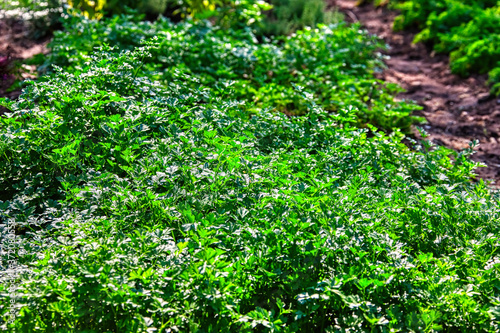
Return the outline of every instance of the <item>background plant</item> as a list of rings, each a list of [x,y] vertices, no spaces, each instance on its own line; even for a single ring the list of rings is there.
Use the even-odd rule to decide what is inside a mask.
[[[401,90],[397,87],[374,79],[370,74],[377,68],[383,65],[380,54],[373,56],[376,51],[385,45],[378,39],[365,33],[358,33],[359,25],[347,26],[344,22],[331,26],[321,26],[316,29],[306,29],[294,35],[280,38],[266,43],[259,43],[252,32],[246,29],[227,29],[223,27],[213,26],[207,22],[174,24],[162,17],[154,22],[142,21],[140,17],[130,15],[97,21],[75,16],[65,23],[65,33],[56,33],[52,44],[52,53],[41,70],[48,70],[52,64],[74,69],[76,64],[84,63],[95,47],[106,43],[124,49],[130,49],[146,38],[165,36],[157,52],[145,61],[145,67],[162,75],[156,78],[166,83],[175,80],[174,75],[176,69],[186,70],[197,77],[200,82],[217,90],[216,83],[231,83],[237,98],[249,101],[242,107],[251,113],[265,106],[271,106],[278,111],[290,114],[303,114],[307,105],[295,95],[293,84],[304,86],[318,98],[318,102],[328,111],[335,112],[347,105],[356,105],[357,120],[359,125],[370,123],[388,130],[398,127],[408,131],[410,124],[419,119],[409,116],[416,105],[394,101],[394,96]],[[222,65],[218,59],[226,59]]]
[[[2,1],[0,4],[0,18],[2,18],[7,25],[12,26],[16,21],[20,21],[24,24],[27,37],[31,37],[36,39],[45,37],[51,34],[52,32],[60,27],[60,20],[63,10],[62,2],[59,0],[35,1],[37,0],[20,0],[18,1]]]
[[[489,73],[493,94],[500,94],[500,83],[497,76],[500,56],[500,35],[498,27],[500,23],[500,6],[496,0],[467,1],[447,0],[435,0],[412,1],[395,0],[391,2],[392,7],[401,11],[401,15],[396,18],[393,26],[397,30],[409,28],[417,28],[421,31],[416,35],[414,42],[424,42],[432,44],[435,51],[450,54],[450,67],[452,72],[466,77],[472,73]]]
[[[259,33],[266,35],[288,35],[293,32],[308,27],[313,27],[319,24],[329,24],[343,22],[343,16],[336,10],[328,9],[324,0],[312,0],[308,1],[302,0],[272,0],[273,10],[267,13],[266,18]]]

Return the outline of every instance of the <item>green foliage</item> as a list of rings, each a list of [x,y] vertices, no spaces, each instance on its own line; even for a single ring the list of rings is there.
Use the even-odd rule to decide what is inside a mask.
[[[240,0],[236,1],[232,0],[220,0],[212,3],[204,1],[205,5],[212,6],[216,10],[199,10],[198,14],[193,17],[204,19],[210,18],[220,27],[224,29],[257,29],[261,24],[263,17],[263,11],[269,10],[273,7],[269,3],[263,0]],[[190,7],[185,5],[183,10],[193,16],[193,11]]]
[[[479,1],[473,0],[460,1],[456,0],[423,0],[413,1],[393,0],[393,6],[401,11],[401,15],[395,19],[394,28],[398,30],[413,27],[418,27],[421,31],[415,38],[415,42],[428,42],[433,44],[436,51],[450,54],[450,65],[452,72],[466,77],[472,73],[489,73],[492,92],[498,94],[498,86],[500,82],[497,75],[500,56],[500,6],[497,0],[483,0]]]
[[[100,0],[103,2],[102,11],[107,13],[109,17],[114,14],[126,14],[130,8],[141,13],[164,14],[166,13],[173,17],[186,19],[188,18],[196,20],[203,19],[213,19],[217,24],[226,28],[244,27],[260,22],[262,10],[268,10],[272,7],[264,0],[158,0],[143,0],[139,1],[131,0]],[[87,0],[79,0],[84,2]]]
[[[60,24],[59,21],[63,11],[63,7],[61,4],[61,0],[49,0],[45,1],[31,0],[18,0],[16,1],[0,1],[0,17],[5,20],[4,23],[10,25],[17,20],[22,20],[25,24],[27,30],[26,34],[36,39],[44,37],[51,34],[53,30],[57,28]]]
[[[262,15],[262,11],[269,10],[272,6],[263,0],[152,0],[100,0],[96,1],[82,0],[68,0],[71,7],[80,10],[87,18],[94,19],[100,19],[106,14],[107,16],[127,14],[131,12],[134,14],[138,13],[159,15],[160,14],[167,14],[173,18],[192,19],[197,20],[202,19],[212,19],[220,26],[227,28],[240,28],[250,26],[261,21]]]
[[[33,0],[20,0],[0,3],[0,15],[4,17],[23,20],[31,26],[31,35],[35,38],[43,37],[60,27],[61,16],[69,15],[74,16],[82,15],[90,19],[101,19],[106,16],[136,14],[150,14],[155,15],[166,14],[175,19],[184,18],[197,19],[212,19],[220,26],[227,28],[239,28],[254,26],[262,20],[262,11],[270,10],[272,6],[263,0],[135,0],[51,0],[44,2]]]
[[[175,25],[164,19],[149,24],[123,15],[98,22],[79,17],[67,22],[67,33],[56,35],[50,62],[61,65],[24,89],[19,101],[0,100],[12,112],[0,118],[0,241],[6,240],[7,223],[16,222],[16,257],[20,264],[14,301],[8,274],[0,274],[0,326],[18,332],[382,332],[499,331],[500,287],[500,196],[481,182],[475,185],[468,182],[477,164],[469,160],[473,148],[457,153],[425,142],[411,150],[401,142],[404,136],[396,128],[389,136],[373,127],[358,128],[371,118],[376,123],[412,109],[412,105],[392,101],[397,88],[373,79],[372,71],[382,63],[375,53],[381,43],[354,25],[323,26],[259,45],[249,30],[231,30],[191,21]],[[12,325],[6,323],[11,299],[19,310]],[[289,117],[278,111],[283,105],[299,115]],[[0,264],[5,267],[8,255],[2,251]]]
[[[495,95],[500,95],[500,62],[496,64],[498,66],[491,71],[490,71],[489,75],[490,79],[489,78],[489,83],[492,84],[492,93],[497,94]]]
[[[266,35],[288,35],[293,32],[306,27],[313,27],[319,24],[327,24],[338,23],[344,20],[339,12],[326,9],[326,4],[324,0],[273,0],[269,2],[273,5],[273,10],[269,12],[259,33]]]
[[[131,49],[140,44],[141,40],[156,36],[165,37],[158,50],[146,61],[146,69],[162,72],[158,79],[164,82],[172,82],[175,69],[185,70],[196,75],[203,85],[214,87],[216,82],[231,82],[236,98],[248,101],[241,107],[251,113],[268,106],[288,114],[303,114],[308,106],[297,96],[292,84],[301,85],[314,94],[320,104],[325,110],[335,112],[349,105],[355,106],[354,111],[358,116],[359,126],[369,122],[383,129],[401,128],[406,131],[417,119],[410,116],[411,112],[419,106],[394,101],[393,97],[400,91],[398,87],[373,78],[371,74],[374,69],[383,65],[380,55],[374,56],[375,51],[384,46],[380,40],[364,32],[360,33],[358,24],[350,27],[343,23],[329,27],[321,26],[317,29],[306,29],[288,37],[284,37],[267,43],[259,43],[249,30],[229,30],[201,22],[194,25],[190,22],[175,25],[165,18],[161,18],[154,22],[146,22],[132,16],[122,16],[100,21],[90,20],[75,17],[65,23],[65,32],[56,33],[52,45],[52,53],[44,68],[48,69],[51,63],[72,68],[86,61],[88,55],[92,54],[94,47],[105,44],[114,45],[122,49]],[[224,59],[223,64],[218,59]]]
[[[241,26],[248,26],[261,20],[262,11],[269,10],[272,6],[264,0],[241,0],[237,1],[231,0],[170,0],[178,8],[175,12],[181,13],[183,17],[206,18],[213,18],[220,24],[230,22],[242,24]]]

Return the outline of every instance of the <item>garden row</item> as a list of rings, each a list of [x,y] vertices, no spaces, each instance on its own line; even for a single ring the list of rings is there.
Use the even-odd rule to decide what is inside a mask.
[[[472,149],[459,153],[425,143],[410,150],[402,141],[403,133],[414,119],[409,116],[415,105],[393,100],[400,88],[374,79],[373,72],[382,68],[381,41],[354,25],[339,24],[305,29],[290,36],[258,42],[246,17],[233,16],[224,26],[191,19],[175,24],[162,17],[151,23],[132,13],[93,21],[78,15],[66,17],[63,31],[55,34],[51,55],[45,59],[45,75],[25,88],[18,101],[0,100],[12,112],[0,117],[0,232],[4,245],[8,228],[14,224],[18,266],[0,277],[2,327],[22,332],[424,332],[436,331],[493,332],[500,330],[500,196],[481,182],[474,184],[469,181],[477,165],[469,160]],[[15,300],[17,315],[9,322],[10,300]],[[2,246],[2,265],[6,266],[9,255]]]

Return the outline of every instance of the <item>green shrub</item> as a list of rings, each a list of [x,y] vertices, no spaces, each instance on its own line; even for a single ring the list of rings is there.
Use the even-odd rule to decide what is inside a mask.
[[[497,95],[500,95],[500,62],[498,62],[496,68],[489,72],[489,82],[492,86],[492,92]]]
[[[37,39],[45,37],[53,32],[52,31],[60,27],[60,18],[63,12],[63,7],[60,0],[49,0],[45,1],[29,0],[20,0],[16,1],[0,1],[0,18],[4,19],[4,24],[13,25],[15,20],[22,20],[25,24],[26,32],[26,36]]]
[[[338,11],[326,10],[326,4],[324,0],[273,0],[269,2],[273,5],[273,9],[268,14],[259,33],[269,36],[272,35],[288,35],[293,32],[308,27],[314,27],[318,24],[329,24],[343,22],[343,17]]]
[[[153,71],[161,70],[162,76],[157,79],[167,82],[171,82],[174,68],[182,68],[196,74],[201,83],[211,86],[220,81],[231,81],[237,98],[249,101],[242,107],[251,113],[266,106],[288,114],[303,114],[306,109],[305,103],[296,97],[293,84],[301,85],[314,94],[321,106],[334,113],[348,104],[356,105],[359,126],[369,122],[383,129],[401,128],[407,132],[410,125],[417,120],[409,115],[418,106],[394,101],[393,97],[400,91],[398,87],[373,78],[371,73],[383,65],[380,55],[373,56],[376,50],[385,46],[380,40],[364,32],[360,34],[358,25],[348,26],[344,23],[331,26],[321,26],[317,29],[306,29],[296,34],[260,44],[249,30],[228,30],[222,27],[213,27],[207,22],[173,24],[163,17],[154,22],[146,22],[135,16],[123,16],[98,21],[75,17],[65,23],[65,32],[56,33],[52,45],[52,53],[44,67],[49,70],[51,63],[71,68],[86,61],[86,57],[93,52],[93,48],[106,43],[124,49],[131,49],[139,44],[141,40],[155,36],[166,36],[159,49],[151,58],[146,60],[146,67]],[[225,59],[222,64],[219,59]]]
[[[82,15],[90,19],[100,19],[106,16],[147,14],[152,17],[164,14],[176,19],[206,19],[210,18],[226,28],[241,28],[251,26],[262,21],[262,11],[268,10],[272,7],[264,0],[170,0],[98,0],[94,1],[86,0],[51,0],[44,2],[33,0],[20,0],[9,2],[0,3],[0,17],[25,20],[29,25],[32,37],[37,38],[44,37],[60,27],[61,18],[69,13],[73,16]]]
[[[404,135],[396,128],[388,135],[365,123],[369,121],[393,128],[414,106],[392,100],[399,87],[373,80],[373,71],[381,64],[380,41],[353,25],[340,24],[304,30],[275,42],[257,43],[250,29],[225,29],[205,22],[173,24],[162,17],[156,22],[142,22],[138,17],[122,15],[98,21],[75,17],[66,22],[66,34],[56,34],[47,65],[60,64],[36,82],[28,84],[18,101],[0,100],[0,104],[13,111],[0,118],[0,242],[7,241],[9,225],[15,224],[15,254],[19,275],[0,274],[0,326],[4,329],[26,332],[192,332],[481,331],[499,331],[500,195],[482,183],[469,183],[478,164],[471,161],[472,148],[459,153],[424,142],[410,150],[402,141]],[[2,249],[0,266],[5,267],[13,254]],[[11,299],[16,304],[14,321],[8,324]],[[297,112],[293,117],[275,110]]]
[[[474,165],[464,152],[452,163],[445,148],[423,147],[421,152],[411,151],[400,142],[401,137],[352,127],[351,105],[346,105],[342,114],[327,113],[316,105],[310,94],[297,86],[297,94],[308,106],[306,115],[292,118],[262,110],[248,120],[230,87],[219,86],[219,94],[201,84],[191,89],[197,73],[178,68],[174,80],[164,87],[140,73],[145,59],[153,57],[165,41],[160,39],[156,45],[117,54],[108,48],[95,53],[85,67],[71,74],[62,70],[26,89],[18,102],[2,101],[13,113],[0,119],[0,185],[3,189],[0,214],[2,229],[8,221],[16,221],[19,246],[27,253],[18,259],[25,269],[16,285],[20,312],[11,328],[17,331],[41,332],[72,331],[101,332],[191,331],[204,332],[226,331],[299,332],[335,331],[339,327],[371,332],[377,326],[389,330],[498,330],[498,269],[499,197],[481,183],[476,187],[467,182]],[[1,310],[5,315],[11,295],[5,292],[8,282],[5,274],[0,278]]]
[[[394,29],[399,30],[414,27],[420,28],[421,32],[416,35],[414,42],[427,42],[433,44],[435,51],[450,54],[450,67],[453,73],[463,76],[467,76],[473,73],[489,73],[492,92],[498,94],[495,83],[499,81],[496,77],[496,70],[500,56],[500,33],[498,28],[500,24],[500,6],[497,0],[476,1],[472,0],[463,1],[451,0],[421,0],[417,1],[396,0],[392,2],[393,7],[401,11],[401,15],[394,20]]]

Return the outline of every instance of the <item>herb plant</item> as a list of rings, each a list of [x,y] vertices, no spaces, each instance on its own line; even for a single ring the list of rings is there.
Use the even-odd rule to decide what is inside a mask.
[[[417,27],[420,31],[415,38],[415,42],[422,42],[431,43],[436,51],[450,54],[450,67],[452,72],[466,77],[472,73],[489,73],[493,94],[500,94],[500,82],[497,75],[500,65],[500,6],[497,0],[468,0],[464,1],[452,0],[392,0],[393,7],[401,11],[401,15],[395,19],[394,28],[398,30],[413,27]]]
[[[269,106],[287,114],[303,114],[308,106],[296,96],[293,84],[301,85],[317,97],[317,101],[325,110],[335,112],[351,104],[356,107],[354,111],[360,127],[368,122],[384,129],[400,128],[407,132],[411,124],[421,120],[411,116],[411,112],[419,107],[414,104],[394,101],[394,96],[401,91],[399,87],[373,78],[372,72],[383,65],[381,55],[376,52],[385,46],[379,39],[364,32],[359,32],[359,25],[347,26],[344,22],[329,27],[321,24],[317,29],[307,28],[291,36],[286,36],[264,43],[259,43],[252,32],[247,29],[228,30],[206,22],[173,24],[168,19],[160,18],[154,22],[141,21],[139,17],[122,16],[98,21],[75,17],[65,22],[65,32],[56,33],[52,45],[52,54],[41,70],[47,70],[54,64],[74,70],[75,66],[81,66],[93,52],[95,47],[106,44],[129,50],[140,45],[141,41],[155,36],[164,37],[157,51],[145,60],[144,69],[162,74],[157,79],[165,83],[173,82],[176,69],[195,75],[205,86],[215,87],[215,83],[231,82],[237,99],[247,101],[243,107],[248,112],[253,112]],[[222,65],[218,59],[224,59]]]
[[[56,35],[49,63],[61,65],[26,87],[18,101],[0,100],[12,112],[0,117],[0,236],[4,242],[7,226],[15,223],[17,278],[0,275],[0,312],[3,328],[23,332],[367,332],[498,331],[500,315],[499,195],[482,182],[470,183],[477,165],[468,158],[473,148],[457,153],[425,142],[410,149],[401,140],[405,137],[390,119],[398,120],[401,110],[411,110],[412,104],[395,103],[391,95],[399,88],[374,80],[371,73],[381,64],[375,49],[381,44],[356,26],[336,25],[303,30],[278,42],[256,43],[248,30],[223,30],[206,23],[141,22],[123,15],[99,22],[78,18],[68,36]],[[12,323],[7,323],[10,300],[15,300],[19,312]],[[374,127],[373,123],[386,124],[387,133]],[[2,266],[9,257],[2,247]]]

